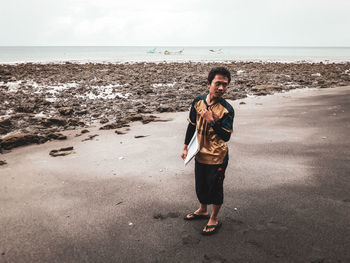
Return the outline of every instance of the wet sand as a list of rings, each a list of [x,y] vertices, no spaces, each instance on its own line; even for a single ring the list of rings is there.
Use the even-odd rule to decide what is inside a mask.
[[[350,166],[349,140],[350,114],[350,86],[327,89],[302,89],[262,97],[248,98],[232,101],[236,113],[234,133],[229,143],[230,159],[225,181],[225,202],[220,214],[224,226],[216,236],[204,237],[199,234],[206,221],[188,222],[182,219],[185,214],[196,209],[197,203],[194,189],[193,162],[185,168],[180,157],[186,126],[187,113],[183,112],[158,114],[161,119],[172,119],[167,122],[152,122],[145,125],[135,121],[126,134],[117,134],[112,130],[99,130],[98,126],[89,128],[90,132],[77,137],[81,130],[69,130],[61,132],[69,139],[62,141],[51,141],[44,144],[20,147],[0,156],[7,164],[0,166],[0,262],[324,262],[350,262],[350,256],[350,182],[349,178]],[[64,156],[53,157],[49,155],[50,150],[73,146],[73,153]],[[93,134],[99,135],[90,140],[81,141]]]

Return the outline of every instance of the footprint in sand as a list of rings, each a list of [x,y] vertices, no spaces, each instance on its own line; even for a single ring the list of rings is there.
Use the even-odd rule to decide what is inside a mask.
[[[271,221],[267,223],[267,226],[270,228],[278,230],[288,230],[288,227],[287,227],[281,223],[276,221]]]
[[[182,243],[185,245],[198,244],[200,242],[200,238],[198,237],[194,237],[188,234],[186,234],[184,233],[181,238],[182,239]]]
[[[219,255],[209,255],[205,254],[204,257],[203,261],[201,262],[206,263],[223,263],[228,262],[227,260]]]
[[[276,221],[270,220],[272,221],[266,222],[262,220],[263,221],[260,221],[256,228],[258,230],[267,230],[265,229],[279,230],[283,231],[288,230],[288,227],[281,223]]]
[[[245,243],[249,244],[255,247],[260,248],[262,247],[262,244],[259,242],[255,240],[249,240],[245,241]]]
[[[178,218],[180,215],[180,213],[176,212],[170,212],[166,214],[158,213],[154,213],[153,216],[154,219],[158,219],[163,220],[169,218]]]
[[[228,221],[228,222],[233,224],[236,225],[240,226],[244,224],[244,222],[238,219],[236,219],[228,217],[228,218],[225,219]]]
[[[167,218],[163,215],[164,214],[159,213],[155,213],[154,215],[153,213],[153,217],[154,219],[158,219],[163,220]]]

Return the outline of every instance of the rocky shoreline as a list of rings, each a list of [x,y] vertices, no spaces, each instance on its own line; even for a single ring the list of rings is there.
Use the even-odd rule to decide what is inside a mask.
[[[116,129],[124,127],[133,121],[141,121],[145,123],[159,120],[153,114],[164,112],[187,111],[191,102],[196,95],[206,92],[206,79],[208,71],[215,66],[222,65],[222,63],[151,63],[97,64],[93,63],[83,64],[77,64],[68,62],[63,64],[36,64],[32,63],[9,65],[0,65],[0,153],[18,146],[34,143],[42,143],[54,139],[63,140],[67,138],[61,132],[68,129],[86,128],[95,123],[100,123],[102,129]],[[270,63],[248,62],[233,62],[224,64],[232,72],[232,81],[225,98],[234,100],[246,97],[250,95],[255,96],[265,95],[300,88],[325,88],[350,85],[350,63]]]

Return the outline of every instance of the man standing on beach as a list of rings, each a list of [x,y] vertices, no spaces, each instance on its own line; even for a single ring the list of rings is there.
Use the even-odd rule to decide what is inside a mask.
[[[222,224],[218,219],[218,214],[223,202],[223,183],[228,162],[228,148],[226,143],[230,138],[233,127],[234,110],[230,104],[222,97],[226,91],[231,80],[230,72],[224,67],[212,68],[208,75],[208,85],[209,93],[201,95],[195,98],[192,104],[189,115],[189,123],[187,128],[185,142],[181,156],[184,160],[187,155],[188,151],[187,147],[194,133],[197,132],[199,147],[200,151],[196,154],[195,161],[195,187],[200,206],[196,211],[185,216],[184,220],[210,219],[201,234],[208,235],[216,233]],[[207,206],[212,204],[212,212],[209,217]]]

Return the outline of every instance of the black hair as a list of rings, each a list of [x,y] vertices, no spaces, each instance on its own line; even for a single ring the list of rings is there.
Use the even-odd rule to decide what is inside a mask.
[[[227,68],[223,67],[216,67],[211,69],[208,75],[208,84],[211,84],[212,80],[214,79],[216,75],[221,75],[228,78],[228,83],[230,83],[231,79],[231,75]]]

